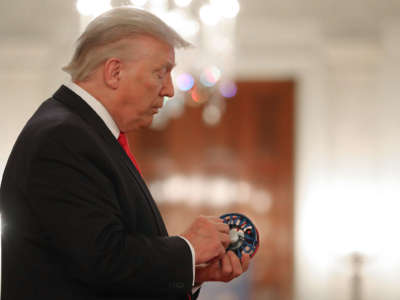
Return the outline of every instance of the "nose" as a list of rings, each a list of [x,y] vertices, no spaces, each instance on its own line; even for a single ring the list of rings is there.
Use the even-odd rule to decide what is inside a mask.
[[[171,73],[169,73],[166,77],[162,88],[160,92],[160,95],[163,97],[167,96],[168,97],[173,97],[174,95],[174,89],[172,81]]]

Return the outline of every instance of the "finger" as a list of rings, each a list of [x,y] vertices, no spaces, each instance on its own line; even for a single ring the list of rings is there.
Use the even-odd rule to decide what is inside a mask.
[[[226,224],[225,224],[223,220],[217,217],[211,216],[212,217],[207,217],[207,219],[208,221],[216,226],[222,225],[222,228],[225,227],[229,229],[229,226]]]
[[[216,257],[210,260],[207,263],[201,264],[206,267],[211,267],[209,266],[216,264],[214,263],[218,263],[219,265],[219,261],[223,258],[219,256]]]
[[[230,229],[228,225],[223,223],[218,224],[220,223],[216,224],[215,225],[216,229],[220,232],[223,232],[229,234]]]
[[[202,216],[206,218],[211,222],[218,223],[220,223],[224,221],[218,217],[214,216]]]
[[[220,247],[217,254],[216,258],[220,260],[226,255],[226,247],[225,249],[221,243],[220,246]]]
[[[232,271],[233,273],[233,268],[231,264],[231,262],[229,257],[226,253],[222,259],[221,261],[222,271],[224,277],[231,277]]]
[[[247,254],[243,254],[241,259],[241,263],[243,272],[246,272],[248,269],[250,262],[250,255]]]
[[[219,233],[219,237],[222,244],[225,250],[226,249],[229,247],[229,246],[231,242],[229,234],[221,233]]]
[[[233,251],[228,251],[227,253],[230,259],[230,260],[232,267],[232,275],[233,277],[237,277],[243,273],[243,271],[241,263],[239,259]]]

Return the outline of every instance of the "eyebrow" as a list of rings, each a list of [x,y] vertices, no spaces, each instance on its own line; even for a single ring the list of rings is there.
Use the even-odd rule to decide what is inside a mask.
[[[169,70],[172,70],[175,66],[176,68],[176,63],[167,62],[164,66],[165,67]]]
[[[160,71],[164,69],[166,69],[166,71],[171,71],[176,65],[176,63],[174,63],[167,61],[169,62],[167,62],[160,67],[155,70],[156,72]]]

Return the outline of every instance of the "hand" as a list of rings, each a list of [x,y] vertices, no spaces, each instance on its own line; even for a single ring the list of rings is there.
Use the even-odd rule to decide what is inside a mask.
[[[230,245],[229,226],[223,222],[219,217],[210,217],[198,216],[188,229],[181,235],[186,238],[192,245],[195,251],[195,265],[207,263],[216,259],[221,259],[225,254],[226,248]]]
[[[246,272],[249,266],[250,258],[249,254],[243,254],[241,259],[238,258],[236,254],[232,251],[227,251],[223,258],[205,266],[196,266],[196,270],[195,277],[196,284],[201,284],[206,281],[219,281],[228,282]]]

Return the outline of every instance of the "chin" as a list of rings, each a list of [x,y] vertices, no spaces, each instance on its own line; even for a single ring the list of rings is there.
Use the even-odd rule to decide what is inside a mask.
[[[145,128],[149,128],[151,125],[153,120],[152,116],[149,120],[145,119],[147,120],[144,120],[138,124],[138,128],[145,129]]]

